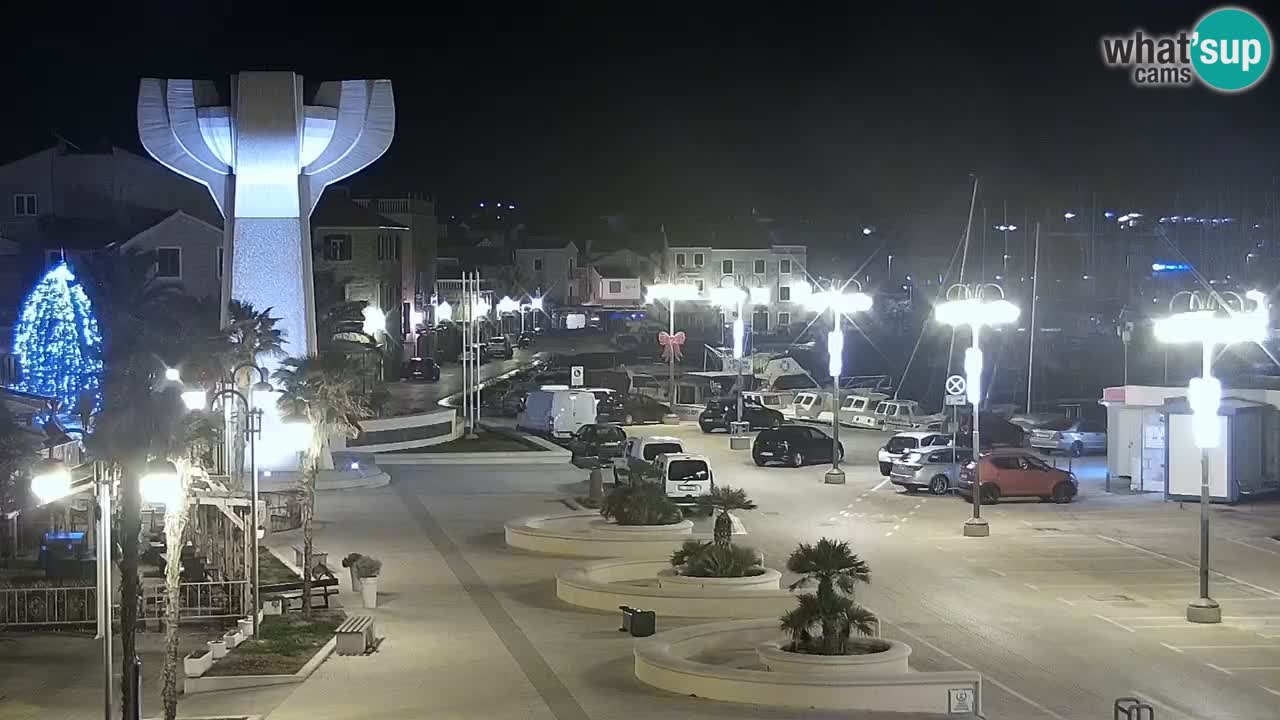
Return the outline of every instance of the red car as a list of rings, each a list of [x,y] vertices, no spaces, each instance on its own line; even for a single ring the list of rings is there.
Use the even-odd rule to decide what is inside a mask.
[[[982,456],[979,461],[981,482],[980,499],[983,504],[995,504],[1002,497],[1034,497],[1059,503],[1071,503],[1078,491],[1078,483],[1074,474],[1052,467],[1036,456],[1023,450],[997,450]],[[960,494],[971,498],[976,463],[970,462],[962,468],[957,486]]]

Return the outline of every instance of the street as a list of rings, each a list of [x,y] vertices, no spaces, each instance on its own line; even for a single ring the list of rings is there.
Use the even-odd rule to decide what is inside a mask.
[[[860,599],[888,622],[886,632],[916,646],[915,665],[922,668],[921,651],[931,650],[943,659],[927,669],[975,668],[983,673],[989,717],[1052,718],[1108,718],[1113,699],[1137,694],[1158,708],[1158,718],[1275,718],[1280,704],[1280,544],[1270,539],[1280,508],[1268,505],[1214,508],[1211,592],[1224,606],[1223,625],[1191,625],[1184,619],[1185,603],[1196,595],[1197,511],[1153,496],[1111,495],[1102,491],[1103,457],[1076,459],[1082,495],[1070,506],[1016,500],[982,508],[991,525],[990,538],[964,538],[961,531],[971,505],[956,497],[906,493],[885,481],[875,467],[875,450],[889,435],[846,429],[841,435],[848,459],[848,485],[823,485],[825,466],[756,468],[748,451],[730,451],[726,434],[704,435],[690,423],[676,428],[628,428],[630,434],[674,434],[711,459],[718,484],[745,488],[760,509],[739,513],[749,532],[741,541],[765,551],[768,565],[780,568],[793,545],[825,536],[846,540],[871,564],[873,582]]]

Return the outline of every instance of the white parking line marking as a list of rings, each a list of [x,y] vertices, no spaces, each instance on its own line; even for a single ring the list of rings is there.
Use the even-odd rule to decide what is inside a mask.
[[[1098,534],[1098,538],[1125,546],[1138,551],[1162,558],[1181,565],[1198,570],[1197,566],[1191,563],[1176,559],[1121,540]],[[1280,592],[1244,581],[1223,573],[1211,570],[1211,573],[1231,581],[1280,598]]]
[[[1252,544],[1244,541],[1232,538],[1220,538],[1220,539],[1258,551],[1273,555],[1280,556],[1280,551],[1261,547]]]
[[[1218,671],[1224,674],[1229,675],[1233,674],[1231,671],[1211,663],[1205,663],[1206,666]]]
[[[1003,577],[1007,577],[1006,573],[996,569],[992,568],[985,568],[990,572],[998,576]]]
[[[989,674],[984,672],[983,681],[991,684],[1055,720],[1066,720],[1068,719],[1043,705],[1031,699],[996,679]],[[975,667],[927,640],[911,632],[900,626],[895,626],[899,632],[943,655],[968,670],[976,671]]]
[[[1133,628],[1129,627],[1111,618],[1099,614],[1095,614],[1092,616],[1114,625],[1128,632],[1133,633],[1137,631]]]
[[[1247,644],[1245,645],[1186,645],[1174,647],[1170,647],[1179,651],[1186,650],[1207,650],[1230,649],[1280,649],[1280,645],[1272,644]]]
[[[886,479],[880,482],[879,484],[872,488],[870,492],[874,492],[878,490],[890,482],[890,480],[886,478]]]
[[[1265,686],[1258,686],[1262,689],[1267,692],[1280,697],[1280,690],[1273,689]]]
[[[1039,586],[1029,583],[1024,583],[1024,585],[1034,591],[1039,591]]]
[[[1180,654],[1184,654],[1184,651],[1178,647],[1168,644],[1169,643],[1160,642],[1159,644],[1168,649],[1172,651]]]
[[[1229,673],[1230,674],[1236,672],[1267,672],[1280,670],[1280,666],[1247,666],[1243,667],[1217,668]]]
[[[1058,600],[1070,606],[1075,606],[1076,602],[1059,597]]]

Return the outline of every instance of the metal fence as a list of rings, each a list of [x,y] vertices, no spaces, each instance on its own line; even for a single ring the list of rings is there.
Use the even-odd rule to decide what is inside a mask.
[[[72,625],[93,624],[97,621],[96,587],[81,587],[7,588],[0,588],[0,626]]]
[[[181,583],[179,587],[179,599],[180,603],[179,622],[186,620],[243,617],[247,615],[248,580],[230,580],[189,583]],[[166,603],[166,593],[163,585],[144,587],[142,616],[149,619],[164,618]]]

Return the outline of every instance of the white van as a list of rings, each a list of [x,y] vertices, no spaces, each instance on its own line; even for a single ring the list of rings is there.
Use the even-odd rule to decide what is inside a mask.
[[[656,459],[657,469],[657,481],[664,487],[666,495],[674,504],[686,506],[696,504],[698,496],[710,494],[715,485],[710,463],[705,455],[684,453],[660,454]]]
[[[566,438],[572,436],[581,426],[596,422],[596,397],[592,392],[578,390],[542,388],[528,392],[524,409],[517,415],[516,428],[539,433],[544,433],[556,438]]]

